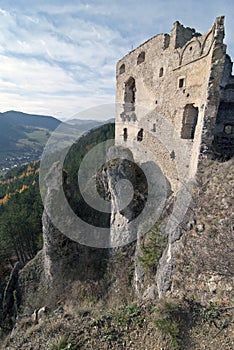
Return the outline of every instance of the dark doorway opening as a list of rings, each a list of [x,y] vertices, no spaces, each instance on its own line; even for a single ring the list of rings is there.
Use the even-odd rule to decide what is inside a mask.
[[[198,117],[198,113],[199,111],[197,107],[193,107],[195,106],[192,104],[187,104],[184,109],[183,119],[182,123],[181,138],[186,139],[194,139],[195,133]]]
[[[135,110],[135,91],[136,93],[135,79],[131,77],[130,77],[126,83],[125,84],[124,104],[124,112],[127,113]]]

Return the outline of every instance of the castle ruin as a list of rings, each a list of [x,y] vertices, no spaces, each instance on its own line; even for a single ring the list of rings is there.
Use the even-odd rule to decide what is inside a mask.
[[[230,58],[226,53],[226,46],[224,42],[224,16],[217,18],[209,31],[203,35],[190,28],[186,28],[176,21],[170,35],[166,34],[156,35],[125,56],[117,63],[116,112],[115,141],[120,150],[129,149],[132,153],[135,162],[148,171],[150,175],[150,182],[154,182],[156,188],[162,188],[163,184],[160,179],[160,172],[153,173],[152,164],[156,164],[162,172],[169,187],[167,191],[167,202],[173,200],[172,212],[166,214],[164,232],[168,238],[168,243],[157,268],[156,283],[159,296],[163,295],[170,287],[175,264],[174,260],[179,248],[180,238],[183,234],[183,223],[189,215],[189,209],[191,205],[191,194],[195,177],[204,158],[222,161],[230,160],[234,153],[234,76],[232,76],[232,63]],[[120,211],[112,214],[111,237],[123,237],[127,230],[130,236],[134,230],[137,241],[136,256],[141,255],[140,239],[142,222],[134,226],[124,213]],[[135,288],[137,293],[141,294],[143,284],[142,282],[144,273],[136,258],[135,275]],[[154,211],[151,215],[156,224],[159,217]],[[157,209],[162,201],[157,203],[153,198],[152,203]],[[145,218],[146,226],[149,220]]]
[[[116,117],[116,143],[132,150],[136,161],[142,162],[142,153],[140,149],[144,148],[144,161],[149,150],[154,156],[170,183],[175,193],[179,187],[178,180],[178,170],[175,165],[175,159],[179,165],[179,170],[187,179],[195,176],[199,159],[205,156],[222,160],[226,160],[232,157],[234,148],[234,76],[232,76],[232,62],[226,52],[226,46],[223,42],[224,38],[224,16],[217,18],[209,31],[203,35],[190,28],[186,28],[178,22],[175,22],[171,34],[160,34],[153,37],[125,56],[117,64],[117,71],[116,102],[117,106]]]

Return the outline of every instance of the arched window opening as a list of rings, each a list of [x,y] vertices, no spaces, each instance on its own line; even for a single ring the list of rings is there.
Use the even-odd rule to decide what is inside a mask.
[[[163,67],[161,67],[159,73],[159,77],[162,77],[163,75]]]
[[[125,64],[122,64],[119,69],[119,74],[123,74],[125,71]]]
[[[125,114],[131,112],[135,110],[135,91],[136,93],[135,79],[131,77],[130,77],[126,83],[125,84],[124,104],[124,110]]]
[[[145,52],[141,52],[138,56],[137,61],[137,65],[138,65],[144,62],[145,60]]]
[[[153,123],[152,131],[155,132],[156,132],[156,123]]]
[[[143,129],[141,128],[138,132],[137,137],[137,141],[141,142],[143,139]]]
[[[195,132],[197,123],[198,115],[198,108],[193,106],[193,104],[187,104],[184,109],[183,119],[182,123],[181,138],[186,139],[194,139]]]
[[[231,124],[226,124],[224,127],[224,133],[229,135],[233,133],[233,125]]]
[[[123,135],[124,141],[127,141],[128,135],[127,128],[124,128],[123,130],[124,134]]]

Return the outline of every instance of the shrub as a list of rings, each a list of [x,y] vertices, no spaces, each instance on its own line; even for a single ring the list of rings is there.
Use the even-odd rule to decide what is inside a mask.
[[[75,350],[78,348],[75,345],[67,341],[66,337],[65,336],[61,336],[51,344],[50,349],[53,350]]]
[[[155,322],[156,326],[164,335],[168,335],[170,337],[173,348],[174,350],[179,349],[181,338],[180,339],[181,331],[181,311],[179,305],[173,302],[167,301],[162,304],[160,311],[159,309],[159,312],[158,317]]]
[[[120,326],[130,325],[132,323],[141,326],[144,321],[144,317],[142,316],[140,308],[134,305],[128,305],[119,313],[118,314],[116,320],[117,318],[117,325]]]
[[[150,230],[147,234],[147,241],[143,241],[142,248],[141,246],[142,256],[139,257],[139,260],[141,263],[146,272],[152,274],[156,272],[157,266],[161,257],[166,246],[166,238],[159,230],[156,226]]]

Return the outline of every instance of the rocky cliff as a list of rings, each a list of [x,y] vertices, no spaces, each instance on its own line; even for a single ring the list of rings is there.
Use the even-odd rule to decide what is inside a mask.
[[[20,274],[20,284],[27,286],[24,291],[29,306],[29,294],[31,294],[31,305],[41,307],[46,301],[50,308],[49,314],[38,324],[34,324],[25,317],[20,316],[13,332],[4,343],[4,349],[46,349],[64,344],[64,348],[69,346],[73,349],[110,349],[114,348],[143,349],[190,349],[199,350],[203,348],[212,350],[221,349],[230,350],[234,347],[233,326],[234,296],[233,283],[233,215],[232,211],[233,193],[233,160],[223,163],[205,160],[200,163],[199,174],[193,192],[193,206],[189,216],[183,224],[183,234],[176,240],[178,249],[173,256],[173,272],[170,276],[170,287],[160,301],[157,296],[157,266],[152,268],[149,252],[156,253],[159,241],[158,231],[152,237],[152,231],[147,233],[148,237],[131,243],[124,247],[118,247],[108,250],[107,263],[101,273],[96,264],[101,260],[91,248],[81,247],[76,243],[70,242],[59,234],[44,213],[44,235],[50,235],[47,239],[53,239],[54,246],[48,247],[23,269]],[[110,192],[114,187],[113,183],[107,182],[107,174],[115,174],[115,180],[119,180],[116,171],[119,167],[126,170],[121,174],[131,176],[134,181],[132,170],[121,161],[119,165],[113,164],[107,169],[102,169],[102,184],[108,186]],[[136,294],[136,266],[140,263],[143,273],[140,280],[147,293]],[[50,271],[53,277],[48,284],[42,283],[45,279],[45,254],[51,265]],[[169,248],[169,237],[165,238],[159,258],[159,269]],[[163,215],[164,219],[170,214],[173,202],[169,202]],[[53,288],[44,289],[50,282]],[[40,289],[40,295],[36,287],[36,282]]]

